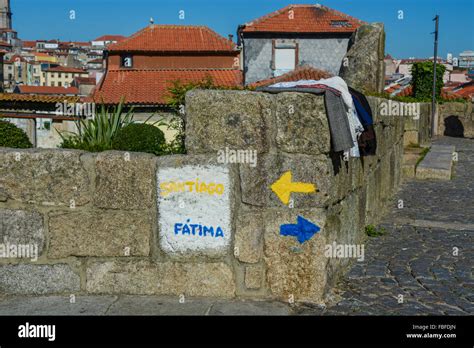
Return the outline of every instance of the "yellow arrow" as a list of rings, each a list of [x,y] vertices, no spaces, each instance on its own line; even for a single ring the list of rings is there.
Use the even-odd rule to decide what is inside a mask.
[[[285,205],[289,204],[290,197],[292,192],[305,193],[312,193],[316,192],[316,185],[308,183],[292,182],[292,175],[291,171],[287,171],[276,181],[270,186],[272,190]]]

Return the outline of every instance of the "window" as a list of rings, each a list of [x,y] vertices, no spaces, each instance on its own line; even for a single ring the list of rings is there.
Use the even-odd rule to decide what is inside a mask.
[[[58,83],[59,88],[60,87],[62,86],[62,82],[60,80]]]
[[[121,57],[121,63],[122,67],[128,68],[132,68],[133,66],[133,60],[131,55],[126,55]]]
[[[273,56],[272,67],[274,71],[274,76],[279,76],[288,72],[294,70],[298,63],[298,44],[294,42],[284,42],[286,41],[279,42],[273,41]]]
[[[55,82],[53,80],[51,83],[51,86],[55,87],[53,86],[55,86]]]

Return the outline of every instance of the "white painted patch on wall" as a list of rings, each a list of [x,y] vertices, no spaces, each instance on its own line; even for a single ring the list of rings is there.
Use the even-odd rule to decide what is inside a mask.
[[[198,253],[213,256],[225,253],[231,240],[230,174],[227,167],[211,165],[203,166],[188,165],[178,168],[160,168],[157,173],[159,230],[160,247],[167,253],[174,254]]]

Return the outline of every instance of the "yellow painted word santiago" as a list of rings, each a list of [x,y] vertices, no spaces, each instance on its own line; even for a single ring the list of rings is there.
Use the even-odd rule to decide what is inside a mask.
[[[186,192],[199,193],[213,195],[222,195],[224,192],[224,185],[212,182],[207,183],[203,181],[201,182],[198,178],[194,181],[172,181],[164,182],[160,183],[160,190],[162,196],[166,196],[171,193],[178,192]]]

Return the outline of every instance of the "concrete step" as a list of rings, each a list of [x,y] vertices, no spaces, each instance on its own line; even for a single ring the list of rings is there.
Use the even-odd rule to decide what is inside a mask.
[[[433,145],[430,150],[425,157],[419,164],[416,169],[416,179],[427,179],[450,180],[451,178],[453,166],[453,154],[455,151],[455,147],[451,145]]]

